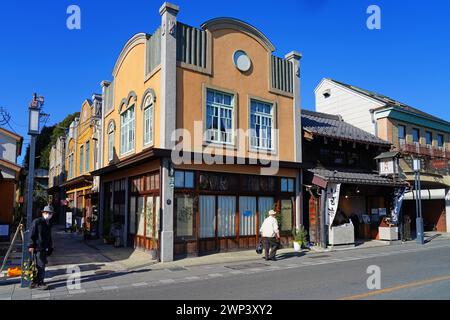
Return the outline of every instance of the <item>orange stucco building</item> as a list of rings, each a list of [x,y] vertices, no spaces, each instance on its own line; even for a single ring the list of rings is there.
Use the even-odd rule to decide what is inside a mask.
[[[274,55],[275,47],[261,31],[247,23],[233,18],[220,18],[207,21],[198,28],[177,21],[178,6],[165,2],[160,9],[161,26],[152,34],[138,33],[126,43],[114,66],[111,81],[102,82],[103,94],[100,168],[91,174],[100,177],[100,231],[105,237],[119,234],[123,245],[150,250],[160,261],[172,261],[175,257],[221,251],[254,248],[258,240],[259,228],[267,212],[273,208],[280,212],[283,242],[291,241],[292,229],[301,224],[301,177],[300,54],[294,51],[281,58]]]

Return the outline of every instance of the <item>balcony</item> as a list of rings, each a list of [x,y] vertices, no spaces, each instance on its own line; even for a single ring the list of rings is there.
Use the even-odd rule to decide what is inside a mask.
[[[399,149],[402,153],[407,154],[411,154],[431,157],[436,158],[450,159],[450,152],[445,150],[444,148],[432,147],[434,146],[429,145],[425,146],[421,145],[418,143],[407,143],[403,140],[400,140],[399,147]]]

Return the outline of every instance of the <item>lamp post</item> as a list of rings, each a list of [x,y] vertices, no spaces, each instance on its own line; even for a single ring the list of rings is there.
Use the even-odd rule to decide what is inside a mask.
[[[22,267],[27,262],[29,257],[28,246],[30,239],[30,230],[32,222],[33,202],[34,179],[35,163],[35,153],[36,139],[39,134],[40,128],[39,128],[41,112],[40,112],[44,102],[44,97],[39,96],[35,93],[29,107],[29,124],[28,133],[31,139],[30,146],[29,163],[27,192],[27,209],[26,230],[23,241],[22,254]],[[29,278],[25,279],[24,272],[22,272],[21,281],[21,287],[24,288],[29,286]]]
[[[415,174],[415,179],[416,201],[416,215],[417,213],[416,222],[416,242],[423,245],[424,243],[424,230],[422,213],[421,194],[420,173],[421,167],[421,163],[420,159],[413,159],[413,167]]]

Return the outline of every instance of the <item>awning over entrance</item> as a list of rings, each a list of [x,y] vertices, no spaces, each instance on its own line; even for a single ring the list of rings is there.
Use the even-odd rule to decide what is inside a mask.
[[[371,185],[375,185],[397,187],[404,187],[409,185],[405,182],[400,180],[396,181],[392,178],[386,177],[381,176],[375,173],[361,172],[348,171],[336,170],[332,170],[324,168],[315,168],[306,170],[314,175],[313,183],[323,187],[320,180],[325,183],[330,182],[335,183],[354,184]]]
[[[421,190],[421,199],[424,200],[445,200],[446,198],[446,190],[444,189],[424,189],[426,190]],[[416,191],[414,190],[407,193],[405,193],[404,200],[415,200],[416,198]]]

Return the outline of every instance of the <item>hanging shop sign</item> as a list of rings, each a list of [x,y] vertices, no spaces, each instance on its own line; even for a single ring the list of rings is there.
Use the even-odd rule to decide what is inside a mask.
[[[326,206],[328,222],[328,225],[332,225],[334,221],[338,207],[340,194],[341,184],[329,183],[327,189],[327,199]]]
[[[388,159],[383,159],[379,161],[379,174],[383,176],[393,175],[398,173],[398,162],[396,158],[386,158]]]

